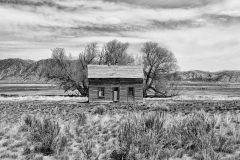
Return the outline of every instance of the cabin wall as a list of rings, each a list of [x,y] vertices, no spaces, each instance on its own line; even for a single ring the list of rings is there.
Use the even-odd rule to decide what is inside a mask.
[[[119,102],[142,102],[143,100],[143,79],[99,79],[89,79],[89,102],[112,102],[113,100],[113,88],[115,87],[119,87]],[[99,99],[98,96],[98,87],[104,87],[105,89],[105,96],[103,99]],[[134,91],[135,93],[134,97],[129,97],[128,94],[128,88],[130,87],[134,87]]]

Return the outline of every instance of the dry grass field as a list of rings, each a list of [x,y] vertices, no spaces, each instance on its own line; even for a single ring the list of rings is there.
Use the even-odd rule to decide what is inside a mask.
[[[196,101],[192,106],[188,106],[190,102],[181,105],[192,109],[185,112],[182,108],[178,110],[172,109],[173,102],[149,103],[145,105],[111,104],[65,104],[54,102],[0,102],[0,159],[44,160],[52,160],[56,159],[65,160],[104,160],[106,159],[119,160],[188,160],[192,159],[199,160],[235,160],[240,159],[240,114],[236,110],[233,112],[224,110],[220,113],[214,106],[215,112],[202,109],[195,110],[193,106],[198,104]],[[205,103],[205,105],[216,105],[216,103]],[[175,105],[182,103],[176,102]],[[222,102],[224,105],[228,102]]]

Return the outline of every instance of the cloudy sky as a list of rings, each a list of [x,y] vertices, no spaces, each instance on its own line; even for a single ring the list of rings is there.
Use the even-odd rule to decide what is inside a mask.
[[[77,56],[86,44],[97,41],[100,45],[114,39],[130,43],[129,53],[136,55],[141,54],[140,50],[143,43],[149,41],[153,41],[168,49],[174,53],[177,59],[181,70],[206,70],[210,71],[229,70],[240,70],[240,0],[44,0],[0,0],[0,59],[13,58],[31,59],[35,60],[51,58],[51,49],[58,47],[64,48],[74,56]]]

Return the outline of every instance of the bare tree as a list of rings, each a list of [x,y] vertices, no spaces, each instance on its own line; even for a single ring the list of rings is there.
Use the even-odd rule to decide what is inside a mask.
[[[170,97],[177,96],[180,92],[181,90],[179,88],[179,81],[176,79],[169,79],[168,75],[165,75],[163,76],[157,80],[155,82],[154,86],[155,90],[153,89],[152,89],[155,93],[154,97],[155,96],[159,97]]]
[[[138,55],[137,55],[135,56],[134,57],[134,61],[133,65],[138,66],[142,66],[143,64],[143,57]]]
[[[103,46],[102,51],[100,55],[101,59],[101,63],[99,64],[103,64],[120,65],[128,65],[134,62],[134,58],[130,55],[127,52],[129,45],[129,43],[123,43],[117,40],[113,40],[107,43]]]
[[[156,43],[152,42],[146,42],[142,48],[143,56],[144,60],[143,65],[144,76],[145,74],[143,93],[144,91],[144,95],[146,98],[148,91],[153,91],[156,95],[164,97],[168,97],[177,94],[177,93],[172,92],[173,87],[173,83],[169,83],[168,78],[167,80],[167,75],[177,70],[177,62],[175,58],[173,53],[166,49],[161,47]]]
[[[107,43],[103,46],[102,51],[99,50],[97,43],[93,43],[89,44],[85,47],[84,51],[79,54],[78,60],[74,60],[71,55],[67,56],[63,48],[56,48],[52,50],[52,57],[55,63],[54,67],[49,67],[44,69],[45,74],[44,75],[47,81],[52,81],[56,82],[59,86],[64,88],[65,91],[72,90],[72,91],[77,90],[81,96],[88,96],[88,89],[87,68],[88,64],[97,64],[102,65],[102,64],[123,65],[127,65],[134,62],[134,58],[127,54],[127,49],[129,45],[128,43],[124,43],[114,40]]]
[[[88,94],[88,88],[87,71],[87,65],[95,63],[99,53],[97,43],[92,43],[90,44],[89,44],[85,47],[84,52],[83,52],[79,54],[79,58],[76,65],[78,74],[76,74],[78,79],[79,80],[80,80],[82,85],[84,89],[84,92]]]
[[[87,65],[92,63],[96,58],[97,56],[96,43],[92,43],[92,44],[87,45],[84,51],[85,52],[80,53],[79,55],[79,59],[77,60],[73,60],[71,56],[72,55],[67,56],[64,49],[62,48],[57,48],[53,49],[52,57],[54,61],[56,64],[56,66],[52,68],[46,68],[45,73],[46,71],[45,77],[47,81],[53,81],[55,82],[66,91],[71,90],[73,91],[76,90],[82,95],[80,96],[87,96],[88,94],[87,70]]]
[[[71,56],[67,56],[64,49],[62,48],[56,48],[52,50],[52,59],[54,60],[55,66],[50,68],[44,68],[45,70],[44,79],[45,77],[46,81],[53,81],[56,83],[66,91],[71,90],[77,90],[81,93],[83,93],[84,89],[79,83],[76,79],[75,73],[76,71],[74,65],[74,63],[71,58],[73,58]],[[85,96],[84,93],[83,96]]]

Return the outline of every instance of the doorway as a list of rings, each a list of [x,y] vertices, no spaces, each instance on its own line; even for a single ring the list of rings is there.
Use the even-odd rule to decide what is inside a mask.
[[[119,87],[113,87],[113,102],[118,102],[119,100]]]

